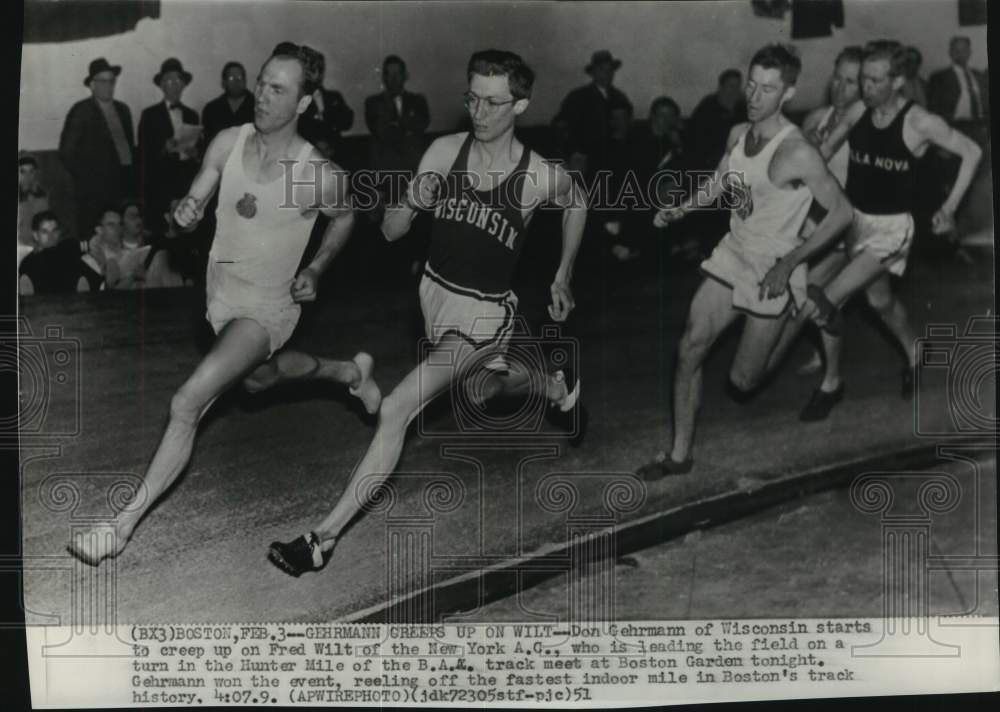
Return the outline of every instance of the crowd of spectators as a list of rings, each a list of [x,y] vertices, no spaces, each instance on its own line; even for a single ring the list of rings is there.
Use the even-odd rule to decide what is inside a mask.
[[[214,226],[214,205],[209,204],[203,224],[191,235],[174,235],[168,216],[174,203],[186,193],[208,144],[222,129],[254,121],[254,99],[243,63],[228,60],[221,69],[221,93],[199,112],[184,103],[184,92],[195,78],[176,57],[165,60],[151,79],[162,94],[162,100],[142,110],[134,133],[131,107],[113,97],[122,67],[99,57],[90,63],[83,83],[91,94],[73,105],[66,117],[59,142],[59,158],[72,183],[75,215],[55,214],[35,157],[19,153],[18,263],[21,293],[35,293],[159,287],[201,283]],[[526,142],[548,158],[562,161],[590,188],[603,179],[600,201],[592,203],[588,232],[602,259],[626,263],[638,259],[654,242],[650,205],[641,197],[657,172],[667,169],[678,178],[654,183],[658,192],[684,190],[683,176],[713,169],[721,158],[730,127],[747,119],[740,71],[731,67],[719,73],[717,86],[694,107],[686,121],[677,102],[665,94],[654,99],[645,116],[637,117],[631,100],[614,82],[623,62],[607,50],[600,50],[582,69],[590,81],[568,92],[551,124]],[[370,135],[366,168],[387,173],[414,172],[429,141],[430,110],[425,96],[407,90],[408,70],[403,58],[391,54],[382,62],[382,89],[364,101],[364,121]],[[988,103],[986,75],[968,67],[971,47],[967,38],[957,37],[950,44],[951,65],[923,80],[921,52],[911,47],[904,91],[909,98],[932,109],[982,144],[988,143]],[[299,121],[299,132],[326,156],[338,160],[343,134],[354,125],[354,113],[341,93],[320,85]],[[670,249],[694,258],[708,251],[726,229],[729,212],[719,209],[692,215]],[[426,231],[417,230],[407,249],[396,253],[417,270],[425,247]],[[615,201],[631,191],[640,199]],[[380,216],[375,208],[368,224],[374,226]],[[387,199],[389,185],[377,185]]]

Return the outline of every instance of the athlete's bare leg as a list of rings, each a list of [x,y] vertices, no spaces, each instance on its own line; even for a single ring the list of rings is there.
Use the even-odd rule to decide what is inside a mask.
[[[702,366],[708,352],[719,336],[737,317],[739,313],[732,307],[732,290],[714,279],[706,278],[699,287],[693,298],[686,326],[678,348],[673,397],[673,440],[670,458],[679,463],[689,459],[694,433],[695,418],[700,405],[702,386]],[[657,459],[665,458],[665,453],[661,453]]]
[[[798,313],[787,320],[778,341],[769,357],[766,370],[770,372],[777,368],[804,327],[810,320],[810,312],[806,309],[800,309]],[[834,277],[848,263],[844,251],[836,248],[809,269],[808,282],[823,287],[830,283]]]
[[[244,379],[243,384],[247,391],[256,393],[288,381],[318,379],[327,380],[348,386],[352,394],[360,398],[369,414],[377,412],[381,401],[381,394],[371,374],[373,364],[370,356],[363,352],[358,354],[353,361],[342,361],[324,358],[292,350],[283,350],[256,369]]]
[[[749,392],[756,388],[767,373],[768,360],[789,317],[790,307],[779,316],[770,318],[747,315],[738,346],[729,375],[730,383],[740,391]]]
[[[884,266],[877,257],[863,250],[839,273],[824,291],[831,302],[840,307],[858,290],[865,288],[869,303],[896,338],[906,356],[908,365],[912,368],[918,360],[914,347],[915,339],[905,307],[894,295]],[[824,334],[824,345],[826,364],[822,390],[830,392],[840,385],[839,363],[842,337]]]
[[[138,523],[160,496],[177,478],[189,461],[198,423],[218,396],[237,382],[248,372],[266,359],[269,351],[269,336],[262,326],[250,319],[237,319],[228,323],[219,334],[212,348],[171,400],[169,421],[160,443],[146,472],[144,481],[132,501],[122,512],[116,525],[114,537],[106,537],[100,532],[79,535],[69,546],[70,552],[85,563],[96,565],[104,558],[116,556],[123,550]]]
[[[478,361],[469,357],[474,353],[473,347],[456,334],[447,334],[419,365],[407,375],[381,403],[378,427],[366,453],[355,469],[342,495],[326,518],[313,531],[319,538],[324,551],[332,549],[338,536],[365,504],[364,494],[371,491],[390,476],[400,457],[408,425],[426,405],[464,375],[468,368]]]
[[[869,284],[866,290],[867,301],[897,340],[904,353],[908,367],[912,369],[918,362],[917,343],[916,336],[912,329],[906,308],[893,292],[888,274],[884,274]]]

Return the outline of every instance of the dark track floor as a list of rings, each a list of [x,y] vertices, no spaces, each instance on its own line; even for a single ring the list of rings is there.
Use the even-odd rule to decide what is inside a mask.
[[[548,426],[532,438],[474,438],[460,432],[448,403],[432,407],[407,441],[391,510],[371,513],[352,526],[325,571],[291,580],[264,559],[269,541],[295,537],[327,513],[368,442],[374,426],[341,391],[307,384],[257,396],[236,393],[218,403],[201,428],[191,466],[168,496],[150,513],[113,567],[118,621],[193,622],[327,620],[379,606],[394,596],[446,576],[537,552],[562,541],[580,520],[607,513],[608,487],[629,482],[640,499],[611,502],[625,509],[617,518],[637,517],[790,474],[938,441],[937,431],[954,431],[946,367],[928,369],[915,402],[902,401],[897,391],[901,358],[858,307],[846,319],[845,375],[849,395],[824,423],[800,424],[796,416],[817,381],[794,373],[806,352],[800,344],[769,388],[750,404],[738,405],[726,398],[723,386],[736,340],[726,337],[707,363],[694,473],[640,487],[629,474],[663,446],[669,434],[669,397],[675,345],[697,276],[691,267],[654,276],[625,274],[574,285],[579,300],[571,334],[578,342],[591,428],[578,450]],[[140,476],[161,434],[170,397],[200,358],[194,333],[199,295],[190,289],[174,291],[24,299],[21,311],[34,340],[55,326],[80,349],[78,378],[71,360],[65,384],[52,381],[46,410],[35,412],[37,436],[21,442],[27,623],[69,622],[73,577],[95,573],[75,566],[63,549],[74,527],[109,515],[107,488],[125,475]],[[333,291],[305,320],[295,341],[304,349],[348,358],[362,347],[374,354],[380,385],[389,390],[416,361],[415,289],[404,283]],[[900,289],[919,334],[930,324],[952,324],[960,337],[970,316],[986,314],[993,304],[993,252],[979,250],[972,265],[956,259],[913,263]],[[995,366],[985,381],[968,381],[960,410],[994,413]],[[522,307],[537,313],[547,288],[521,290]],[[426,496],[435,481],[451,483],[453,499]],[[406,558],[399,554],[400,531],[416,536]],[[42,387],[22,377],[22,398],[33,399]],[[560,478],[576,489],[574,502],[553,482]],[[54,354],[51,334],[37,353]]]

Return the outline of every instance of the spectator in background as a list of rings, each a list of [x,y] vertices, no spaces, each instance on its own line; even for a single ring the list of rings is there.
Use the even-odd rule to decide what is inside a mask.
[[[322,83],[325,72],[325,57],[320,68],[321,73],[320,86],[313,92],[312,101],[298,119],[298,133],[317,148],[327,158],[332,158],[336,154],[342,133],[350,129],[353,124],[354,114],[339,91],[324,89]],[[295,55],[299,47],[292,42],[282,42],[277,45],[271,55],[282,54]]]
[[[686,151],[685,166],[686,171],[714,171],[725,152],[727,137],[732,127],[747,120],[746,104],[743,95],[742,73],[736,69],[727,69],[719,75],[716,91],[703,98],[689,118],[684,143]],[[701,253],[707,257],[721,237],[726,233],[730,219],[730,211],[719,208],[716,202],[716,208],[696,211],[688,216],[680,229],[698,237]],[[696,185],[695,176],[690,176],[686,182],[689,186]]]
[[[365,122],[371,134],[370,151],[370,167],[382,173],[378,181],[384,204],[401,194],[393,190],[393,184],[404,190],[410,178],[400,179],[400,174],[413,175],[427,146],[426,131],[430,122],[429,108],[425,96],[406,91],[404,87],[408,77],[406,65],[402,58],[391,54],[385,58],[382,65],[383,92],[368,97],[365,101]],[[420,272],[420,267],[427,250],[428,224],[421,219],[395,252],[414,275]],[[382,211],[376,210],[369,213],[373,222],[381,221]]]
[[[32,222],[35,215],[49,209],[48,195],[40,183],[37,162],[34,157],[26,153],[21,153],[18,158],[18,217],[17,240],[18,244],[24,246],[30,246],[34,245]]]
[[[648,123],[638,129],[635,133],[632,143],[631,152],[635,158],[644,186],[658,170],[680,166],[684,151],[682,137],[682,119],[679,106],[671,97],[661,96],[653,100],[650,107]]]
[[[923,107],[927,107],[926,83],[920,75],[920,68],[922,64],[922,53],[915,47],[906,47],[906,64],[904,70],[905,82],[901,90],[901,95],[907,99],[913,101]]]
[[[151,250],[150,246],[137,241],[142,236],[131,235],[130,242],[126,243],[122,215],[118,208],[105,210],[95,232],[88,245],[88,254],[91,260],[84,260],[103,277],[105,289],[124,290],[143,288],[146,275],[146,262]]]
[[[931,75],[927,89],[928,109],[944,118],[955,128],[983,146],[988,138],[989,103],[987,78],[982,72],[969,68],[968,63],[971,57],[971,42],[967,36],[952,37],[949,47],[949,55],[952,61],[949,67],[935,72]]]
[[[391,55],[383,60],[382,71],[383,92],[368,97],[365,101],[365,122],[371,134],[371,168],[380,171],[402,171],[415,172],[427,144],[425,134],[430,122],[428,105],[424,96],[406,91],[404,87],[408,74],[405,62],[399,56]]]
[[[31,240],[33,249],[18,265],[19,281],[19,293],[23,295],[76,292],[81,276],[81,256],[79,243],[72,239],[64,239],[58,217],[51,210],[44,210],[34,215],[31,224]]]
[[[682,135],[682,119],[679,105],[669,96],[659,96],[650,105],[648,122],[637,127],[633,134],[629,149],[638,183],[642,188],[644,198],[655,199],[660,206],[675,204],[682,199],[683,185],[680,172],[684,164],[684,149]],[[657,234],[652,222],[655,210],[653,205],[630,211],[627,221],[627,228],[631,236],[630,249],[641,253],[648,245],[650,238]],[[675,252],[691,247],[675,237],[666,249]]]
[[[184,282],[179,270],[172,263],[181,261],[176,255],[175,245],[170,244],[169,237],[157,237],[145,229],[141,207],[137,201],[128,201],[121,206],[122,232],[122,246],[125,251],[136,250],[149,246],[149,250],[141,251],[146,255],[143,264],[145,274],[141,284],[145,288],[154,288],[183,286]],[[171,203],[171,209],[176,204],[176,200]]]
[[[185,194],[199,168],[198,141],[198,114],[192,109],[182,104],[181,97],[192,76],[175,57],[162,62],[160,71],[154,76],[153,81],[163,93],[163,101],[144,109],[141,115],[138,128],[142,198],[145,211],[144,220],[147,226],[156,233],[165,230],[164,215],[167,211],[171,200]]]
[[[614,57],[609,50],[600,50],[593,54],[590,62],[583,70],[592,77],[591,83],[573,90],[564,99],[556,119],[567,122],[570,134],[570,144],[573,153],[581,156],[571,156],[570,163],[577,167],[581,166],[585,159],[587,170],[591,173],[604,167],[608,164],[611,106],[627,106],[631,109],[631,103],[623,92],[613,86],[614,76],[623,63]]]
[[[75,103],[67,115],[60,138],[59,155],[72,180],[77,208],[75,235],[77,240],[86,239],[97,222],[103,205],[117,203],[136,192],[136,154],[131,114],[127,106],[113,98],[117,78],[121,72],[121,66],[109,64],[105,58],[99,58],[90,63],[84,83],[91,91],[91,97]]]
[[[626,227],[626,221],[630,212],[638,206],[633,204],[623,205],[619,201],[626,189],[626,182],[635,169],[634,156],[631,152],[631,137],[633,120],[632,105],[626,102],[616,101],[609,106],[609,118],[606,167],[610,174],[608,197],[609,209],[604,212],[603,228],[612,243],[611,253],[619,262],[628,262],[639,255],[632,245],[632,237]]]
[[[223,94],[208,102],[202,112],[203,142],[206,147],[222,129],[253,122],[254,118],[254,96],[246,87],[246,73],[242,63],[235,61],[229,61],[223,67],[221,80]]]
[[[731,128],[737,124],[747,121],[746,105],[743,95],[743,85],[741,72],[736,69],[727,69],[719,75],[717,88],[715,92],[704,97],[699,103],[692,114],[688,123],[688,131],[685,141],[688,158],[688,167],[697,170],[714,170],[725,151],[727,138]]]

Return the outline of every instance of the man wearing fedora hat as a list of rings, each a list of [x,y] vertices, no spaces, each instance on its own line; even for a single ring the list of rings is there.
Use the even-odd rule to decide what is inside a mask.
[[[572,152],[586,155],[588,171],[592,172],[606,166],[609,142],[611,106],[633,107],[625,94],[613,85],[615,72],[622,66],[621,60],[614,58],[609,50],[601,50],[593,53],[591,60],[584,70],[592,79],[591,83],[573,90],[564,99],[557,117],[567,121],[570,131]]]
[[[184,69],[179,59],[169,58],[162,63],[160,71],[153,77],[153,81],[162,91],[164,100],[143,110],[138,124],[140,179],[146,224],[157,232],[165,228],[164,215],[168,212],[171,201],[184,195],[199,167],[197,151],[191,143],[183,140],[184,126],[199,126],[198,113],[181,103],[181,95],[193,76]]]
[[[91,62],[83,83],[91,90],[91,96],[74,104],[67,115],[60,138],[59,155],[73,182],[77,210],[76,237],[81,240],[89,237],[106,205],[118,203],[125,198],[135,194],[135,145],[131,113],[127,105],[113,98],[117,78],[122,70],[121,66],[112,64],[102,57]]]

